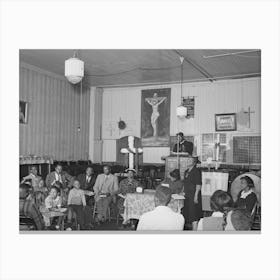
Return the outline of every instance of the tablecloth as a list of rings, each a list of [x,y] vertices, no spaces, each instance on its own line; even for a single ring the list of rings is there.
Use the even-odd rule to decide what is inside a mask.
[[[124,201],[124,208],[125,206],[123,218],[124,218],[124,223],[125,223],[130,219],[139,219],[141,215],[154,209],[155,208],[154,197],[155,192],[151,192],[149,193],[128,193]],[[174,212],[180,212],[182,207],[184,206],[184,199],[175,199],[173,197],[168,205]]]

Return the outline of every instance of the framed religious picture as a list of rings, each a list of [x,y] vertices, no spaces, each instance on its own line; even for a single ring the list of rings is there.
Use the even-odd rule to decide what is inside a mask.
[[[170,100],[171,88],[162,88],[160,89],[154,89],[142,90],[141,109],[141,129],[142,147],[169,147],[170,123]]]
[[[28,109],[28,103],[24,101],[20,101],[19,104],[19,122],[23,124],[26,124],[27,123]]]
[[[236,120],[236,113],[229,113],[225,114],[215,114],[215,130],[218,131],[234,131],[237,129]]]

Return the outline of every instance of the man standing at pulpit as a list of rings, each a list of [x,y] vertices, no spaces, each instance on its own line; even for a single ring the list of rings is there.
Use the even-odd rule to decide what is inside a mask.
[[[177,138],[177,141],[173,148],[173,152],[178,153],[176,152],[183,153],[187,153],[191,156],[193,152],[193,143],[188,141],[184,139],[184,135],[183,132],[180,132],[176,134]],[[178,145],[179,143],[179,147]]]

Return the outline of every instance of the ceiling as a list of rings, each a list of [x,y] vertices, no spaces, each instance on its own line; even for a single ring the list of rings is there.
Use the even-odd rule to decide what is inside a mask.
[[[145,84],[151,84],[179,82],[181,80],[180,63],[180,56],[184,57],[184,73],[183,78],[184,82],[201,81],[213,81],[221,79],[231,79],[260,76],[261,68],[261,50],[223,49],[182,49],[174,50],[152,49],[143,49],[139,50],[135,49],[83,49],[76,51],[76,56],[85,62],[85,78],[86,83],[92,86],[101,86],[105,87],[134,85]],[[20,52],[20,61],[27,63],[57,74],[64,75],[64,61],[73,56],[75,50],[59,49],[22,49]]]

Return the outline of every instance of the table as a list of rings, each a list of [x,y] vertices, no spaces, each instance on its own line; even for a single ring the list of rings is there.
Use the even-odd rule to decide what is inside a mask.
[[[42,209],[42,211],[40,208],[40,211],[42,215],[46,226],[50,226],[50,218],[57,217],[63,217],[61,225],[61,228],[59,229],[63,230],[64,228],[64,218],[66,215],[67,211],[63,212],[57,211],[51,211],[46,209]]]
[[[141,215],[154,209],[155,208],[154,199],[155,191],[148,191],[150,192],[138,193],[128,193],[124,201],[124,223],[131,219],[139,219]],[[174,195],[175,199],[173,197],[168,205],[174,212],[179,212],[180,214],[181,209],[184,205],[184,197],[182,196],[175,196]]]

